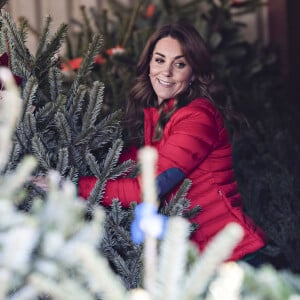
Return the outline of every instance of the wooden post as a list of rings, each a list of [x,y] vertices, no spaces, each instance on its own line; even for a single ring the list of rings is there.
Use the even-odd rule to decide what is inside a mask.
[[[281,64],[282,69],[288,92],[288,99],[300,107],[299,93],[300,91],[299,83],[300,79],[300,74],[299,70],[300,66],[300,60],[299,56],[300,48],[300,37],[299,33],[300,23],[299,15],[300,9],[300,1],[290,0],[278,0],[274,1],[269,1],[269,18],[270,38],[270,42],[278,46]]]

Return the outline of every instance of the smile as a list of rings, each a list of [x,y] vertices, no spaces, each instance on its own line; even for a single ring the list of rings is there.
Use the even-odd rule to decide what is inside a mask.
[[[172,86],[174,83],[164,81],[160,79],[158,79],[158,82],[163,85],[166,86]]]

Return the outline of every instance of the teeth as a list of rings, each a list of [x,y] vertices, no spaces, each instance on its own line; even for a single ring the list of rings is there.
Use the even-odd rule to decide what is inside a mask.
[[[172,83],[164,81],[159,79],[159,82],[162,84],[167,86],[171,86],[172,84]]]

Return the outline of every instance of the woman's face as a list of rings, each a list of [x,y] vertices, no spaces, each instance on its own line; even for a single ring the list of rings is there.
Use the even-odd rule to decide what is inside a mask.
[[[165,37],[158,41],[154,49],[150,63],[150,80],[153,88],[157,96],[159,105],[165,99],[173,98],[178,94],[186,89],[192,79],[192,69],[184,56],[180,43],[176,39],[169,37]]]

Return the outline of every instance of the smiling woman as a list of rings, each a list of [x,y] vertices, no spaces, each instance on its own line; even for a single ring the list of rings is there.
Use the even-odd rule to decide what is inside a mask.
[[[162,104],[163,100],[174,98],[178,94],[184,91],[192,80],[192,69],[183,54],[180,43],[176,39],[169,37],[165,37],[158,41],[155,47],[150,64],[150,78],[152,86],[157,96],[158,104]]]
[[[223,105],[224,96],[220,87],[213,74],[209,53],[203,40],[196,29],[183,21],[172,24],[164,25],[152,34],[145,46],[137,66],[137,76],[129,96],[125,115],[124,126],[127,130],[128,149],[124,156],[136,160],[136,149],[145,146],[150,146],[156,148],[158,155],[156,173],[156,182],[161,206],[168,202],[186,177],[193,183],[186,196],[190,201],[191,207],[200,206],[203,212],[190,221],[200,225],[196,231],[192,233],[191,239],[198,247],[202,251],[214,236],[229,223],[236,222],[243,228],[244,238],[238,245],[231,256],[231,260],[240,260],[250,253],[254,253],[265,246],[265,235],[242,210],[242,201],[234,174],[232,159],[232,150],[228,133],[223,122],[223,116],[218,106]],[[108,181],[101,205],[111,205],[113,198],[118,198],[124,207],[128,207],[133,201],[138,203],[142,201],[141,195],[140,174],[135,178],[124,178]],[[81,177],[79,181],[79,194],[84,198],[88,198],[97,180],[95,177]]]

